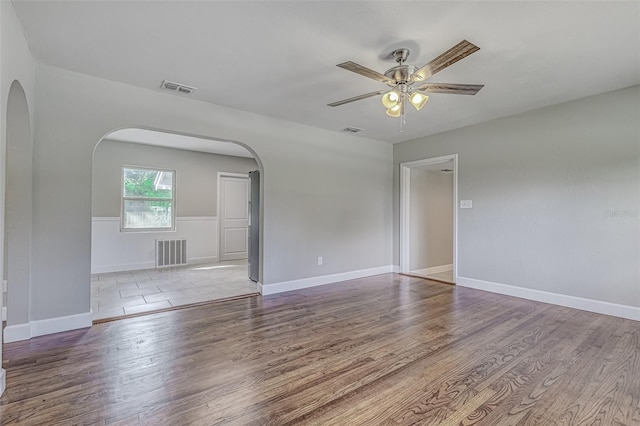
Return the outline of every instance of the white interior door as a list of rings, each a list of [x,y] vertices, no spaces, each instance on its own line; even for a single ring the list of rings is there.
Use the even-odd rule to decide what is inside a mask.
[[[220,175],[219,179],[220,203],[219,209],[220,215],[220,260],[229,260],[244,259],[248,257],[248,236],[249,214],[248,210],[249,192],[249,182],[247,177],[231,176]]]

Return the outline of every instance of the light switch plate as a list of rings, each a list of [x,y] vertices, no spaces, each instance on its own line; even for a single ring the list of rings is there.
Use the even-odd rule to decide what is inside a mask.
[[[472,208],[472,200],[460,200],[460,208],[463,209],[468,209]]]

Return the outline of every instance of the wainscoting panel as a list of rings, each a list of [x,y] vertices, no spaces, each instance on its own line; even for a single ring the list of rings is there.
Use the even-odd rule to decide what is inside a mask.
[[[217,217],[213,216],[204,217],[176,217],[176,232],[120,232],[120,217],[92,217],[92,274],[100,273],[155,268],[155,239],[186,239],[188,248],[187,252],[189,264],[212,262],[218,261],[218,226]]]

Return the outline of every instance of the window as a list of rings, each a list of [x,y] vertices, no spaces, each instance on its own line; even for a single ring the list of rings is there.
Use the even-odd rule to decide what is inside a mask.
[[[175,193],[174,189],[175,171],[138,168],[123,167],[122,183],[122,204],[121,227],[123,231],[148,230],[174,230]]]

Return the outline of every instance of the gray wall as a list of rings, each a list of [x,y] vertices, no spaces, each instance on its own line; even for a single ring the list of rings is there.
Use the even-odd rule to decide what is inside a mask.
[[[410,228],[410,270],[415,270],[438,266],[449,265],[453,263],[453,174],[438,171],[413,168],[410,171],[410,215],[411,219]]]
[[[34,227],[31,319],[44,319],[88,312],[90,307],[91,161],[94,148],[101,138],[116,129],[132,127],[147,128],[245,143],[256,154],[263,171],[263,256],[261,281],[265,284],[391,265],[392,255],[392,146],[386,143],[306,126],[192,100],[186,97],[138,88],[39,64],[36,70],[36,99],[34,157]],[[317,256],[324,256],[324,266],[317,266]]]
[[[0,1],[0,235],[3,239],[0,249],[2,253],[1,258],[5,258],[5,214],[6,210],[5,197],[7,162],[7,120],[12,120],[14,125],[28,121],[29,133],[27,138],[30,151],[32,141],[34,85],[34,70],[35,66],[21,28],[13,9],[11,2]],[[26,280],[11,287],[10,291],[11,305],[7,308],[8,324],[23,321],[29,316],[29,284]],[[20,83],[26,99],[27,117],[8,117],[7,106],[11,87],[14,80]],[[30,240],[22,242],[21,248],[27,247],[30,253],[31,247]],[[4,370],[0,368],[0,388],[4,383]],[[19,154],[28,165],[29,160],[24,157],[28,154],[24,151]],[[30,181],[15,182],[19,186],[30,185]],[[5,276],[4,263],[2,261],[0,276]],[[2,348],[0,343],[0,361],[2,357]],[[25,278],[29,272],[23,270]],[[0,295],[0,301],[4,296]],[[31,200],[22,200],[28,202]]]
[[[394,260],[398,260],[399,204],[399,163],[455,153],[459,154],[459,199],[473,199],[473,209],[459,210],[458,276],[633,306],[640,306],[640,217],[640,85],[629,88],[484,123],[401,144],[394,145]]]
[[[256,161],[251,158],[221,155],[108,140],[104,140],[97,145],[93,158],[92,201],[92,216],[97,217],[119,217],[121,205],[121,171],[123,166],[137,166],[162,169],[176,170],[176,216],[182,217],[195,216],[217,216],[217,172],[247,173],[258,168]]]

